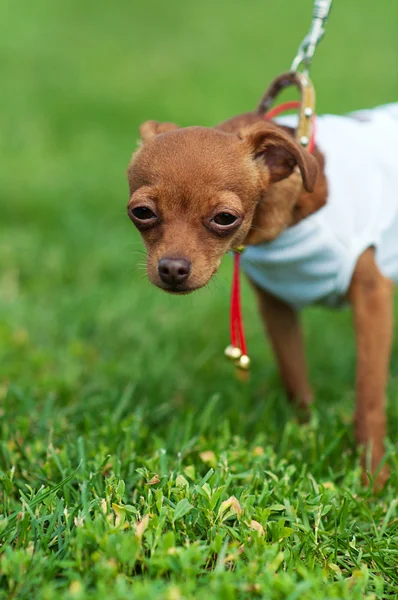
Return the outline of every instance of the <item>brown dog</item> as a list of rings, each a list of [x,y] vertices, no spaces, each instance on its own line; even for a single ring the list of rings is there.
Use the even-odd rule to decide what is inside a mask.
[[[289,231],[297,231],[301,223],[310,222],[315,212],[321,214],[328,202],[328,180],[324,156],[318,149],[311,155],[294,140],[293,130],[264,120],[260,114],[249,113],[230,120],[215,128],[191,127],[180,129],[174,124],[149,121],[140,126],[142,144],[133,156],[128,169],[130,192],[128,214],[141,234],[148,253],[147,270],[150,282],[170,293],[184,294],[205,286],[216,272],[225,253],[242,244],[266,249]],[[370,245],[362,249],[352,269],[343,299],[352,304],[357,346],[357,399],[355,417],[357,441],[371,452],[371,469],[375,472],[384,454],[383,438],[386,432],[385,400],[393,327],[393,288],[391,280],[382,273],[376,261],[374,246]],[[288,395],[306,408],[313,399],[308,381],[298,314],[299,303],[262,285],[248,268],[249,276],[258,297],[259,307],[275,353],[281,375]],[[283,279],[283,264],[274,269],[276,278]],[[385,467],[378,476],[378,483],[382,483],[388,474]]]

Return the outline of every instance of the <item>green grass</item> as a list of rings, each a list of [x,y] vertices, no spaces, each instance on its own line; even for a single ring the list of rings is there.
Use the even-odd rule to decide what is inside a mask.
[[[249,289],[244,287],[244,312],[253,364],[252,379],[246,384],[238,382],[221,354],[228,338],[228,306],[231,265],[228,257],[213,287],[186,298],[168,297],[147,284],[142,267],[141,243],[125,213],[127,198],[125,167],[136,145],[138,124],[146,118],[209,125],[255,106],[269,80],[288,66],[308,26],[312,2],[262,0],[249,5],[238,1],[103,2],[3,0],[0,6],[1,129],[0,308],[0,502],[0,598],[79,599],[102,598],[122,599],[257,598],[271,599],[398,598],[397,432],[398,428],[398,376],[396,339],[389,388],[389,436],[387,458],[393,477],[378,496],[362,488],[352,425],[355,354],[349,314],[310,310],[304,316],[311,376],[317,400],[310,424],[300,425],[293,409],[286,403]],[[317,87],[319,112],[340,112],[397,100],[397,3],[348,0],[334,4],[326,38],[315,57],[312,75]]]

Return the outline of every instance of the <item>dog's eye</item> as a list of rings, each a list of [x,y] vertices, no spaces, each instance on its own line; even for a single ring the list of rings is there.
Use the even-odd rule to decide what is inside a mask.
[[[153,219],[157,217],[156,216],[154,212],[150,209],[146,207],[142,206],[143,207],[137,207],[130,209],[129,210],[130,215],[134,217],[140,221],[148,221]]]
[[[223,212],[216,214],[213,220],[217,225],[224,226],[224,227],[229,226],[235,223],[237,219],[238,218],[234,215],[230,213],[224,212]]]

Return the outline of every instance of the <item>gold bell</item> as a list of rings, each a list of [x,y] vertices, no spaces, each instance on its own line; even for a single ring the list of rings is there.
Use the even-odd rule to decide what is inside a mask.
[[[235,361],[241,358],[242,355],[241,350],[237,347],[232,345],[228,345],[225,350],[224,352],[225,356],[231,360]]]
[[[241,369],[246,371],[250,369],[250,361],[251,363],[249,356],[245,355],[241,355],[237,361],[236,364],[237,367]]]

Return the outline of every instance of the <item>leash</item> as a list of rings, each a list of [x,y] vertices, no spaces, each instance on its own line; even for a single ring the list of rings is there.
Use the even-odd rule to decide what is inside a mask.
[[[332,0],[315,0],[314,5],[311,26],[309,32],[305,37],[299,46],[298,51],[291,65],[291,71],[296,72],[302,67],[305,74],[308,76],[313,56],[317,46],[323,37],[325,32],[325,27],[330,11],[332,3]]]
[[[309,71],[315,50],[325,32],[324,26],[330,12],[332,0],[315,0],[312,22],[309,33],[304,38],[293,61],[290,71],[281,75],[274,79],[262,98],[257,110],[265,119],[270,120],[283,113],[294,109],[299,111],[299,120],[296,132],[296,140],[312,154],[315,146],[315,93],[313,85],[309,77]],[[225,350],[226,357],[232,360],[239,369],[246,371],[250,368],[250,359],[248,355],[241,308],[240,283],[240,257],[245,248],[244,245],[234,249],[234,260],[230,307],[230,343]],[[278,94],[284,89],[293,85],[298,89],[300,96],[300,101],[292,101],[281,104],[272,109],[270,108]]]

